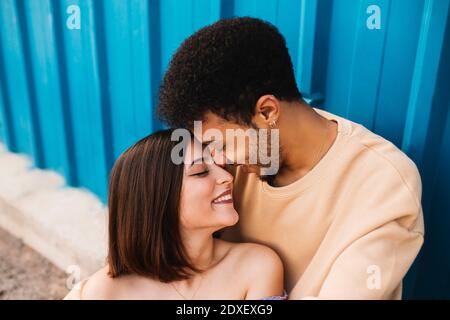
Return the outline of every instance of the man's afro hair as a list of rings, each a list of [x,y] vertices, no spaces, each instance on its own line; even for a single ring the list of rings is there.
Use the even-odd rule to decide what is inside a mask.
[[[281,100],[289,101],[300,100],[302,97],[297,87],[292,64],[284,38],[274,26],[267,22],[254,18],[243,17],[220,20],[212,25],[204,27],[186,39],[174,54],[160,86],[159,97],[158,113],[162,120],[175,127],[193,127],[193,120],[203,120],[204,113],[209,111],[227,120],[232,120],[239,123],[250,124],[257,100],[263,95],[271,94]]]

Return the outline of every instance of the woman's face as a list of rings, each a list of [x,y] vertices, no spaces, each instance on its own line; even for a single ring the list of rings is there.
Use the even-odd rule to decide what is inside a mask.
[[[233,225],[237,223],[239,217],[233,205],[232,191],[233,183],[233,176],[221,167],[204,159],[202,147],[200,143],[192,143],[186,147],[185,164],[180,203],[180,218],[181,226],[186,229],[197,229],[208,228],[214,231],[218,230],[224,227]]]

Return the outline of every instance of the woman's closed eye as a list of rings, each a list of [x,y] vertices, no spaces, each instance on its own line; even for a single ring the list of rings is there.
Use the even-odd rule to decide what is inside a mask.
[[[203,163],[201,164],[194,164],[190,169],[190,176],[201,177],[202,177],[206,176],[209,172],[208,167]]]
[[[197,176],[201,177],[206,176],[209,172],[209,170],[205,170],[200,172],[192,174],[190,175],[192,176]]]

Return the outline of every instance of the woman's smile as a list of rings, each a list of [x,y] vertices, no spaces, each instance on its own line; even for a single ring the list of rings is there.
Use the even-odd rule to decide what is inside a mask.
[[[232,204],[233,202],[231,190],[230,189],[222,193],[211,202],[214,204]]]

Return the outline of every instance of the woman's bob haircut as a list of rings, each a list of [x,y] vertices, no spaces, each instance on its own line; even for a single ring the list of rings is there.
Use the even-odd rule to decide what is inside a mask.
[[[169,282],[189,278],[192,273],[199,271],[189,262],[181,237],[179,223],[180,198],[184,173],[184,164],[174,164],[171,158],[172,148],[180,142],[170,140],[173,129],[156,132],[142,139],[125,151],[115,163],[110,176],[108,201],[109,211],[109,240],[108,255],[109,275],[114,278],[126,274],[135,274],[152,278],[164,282]]]

